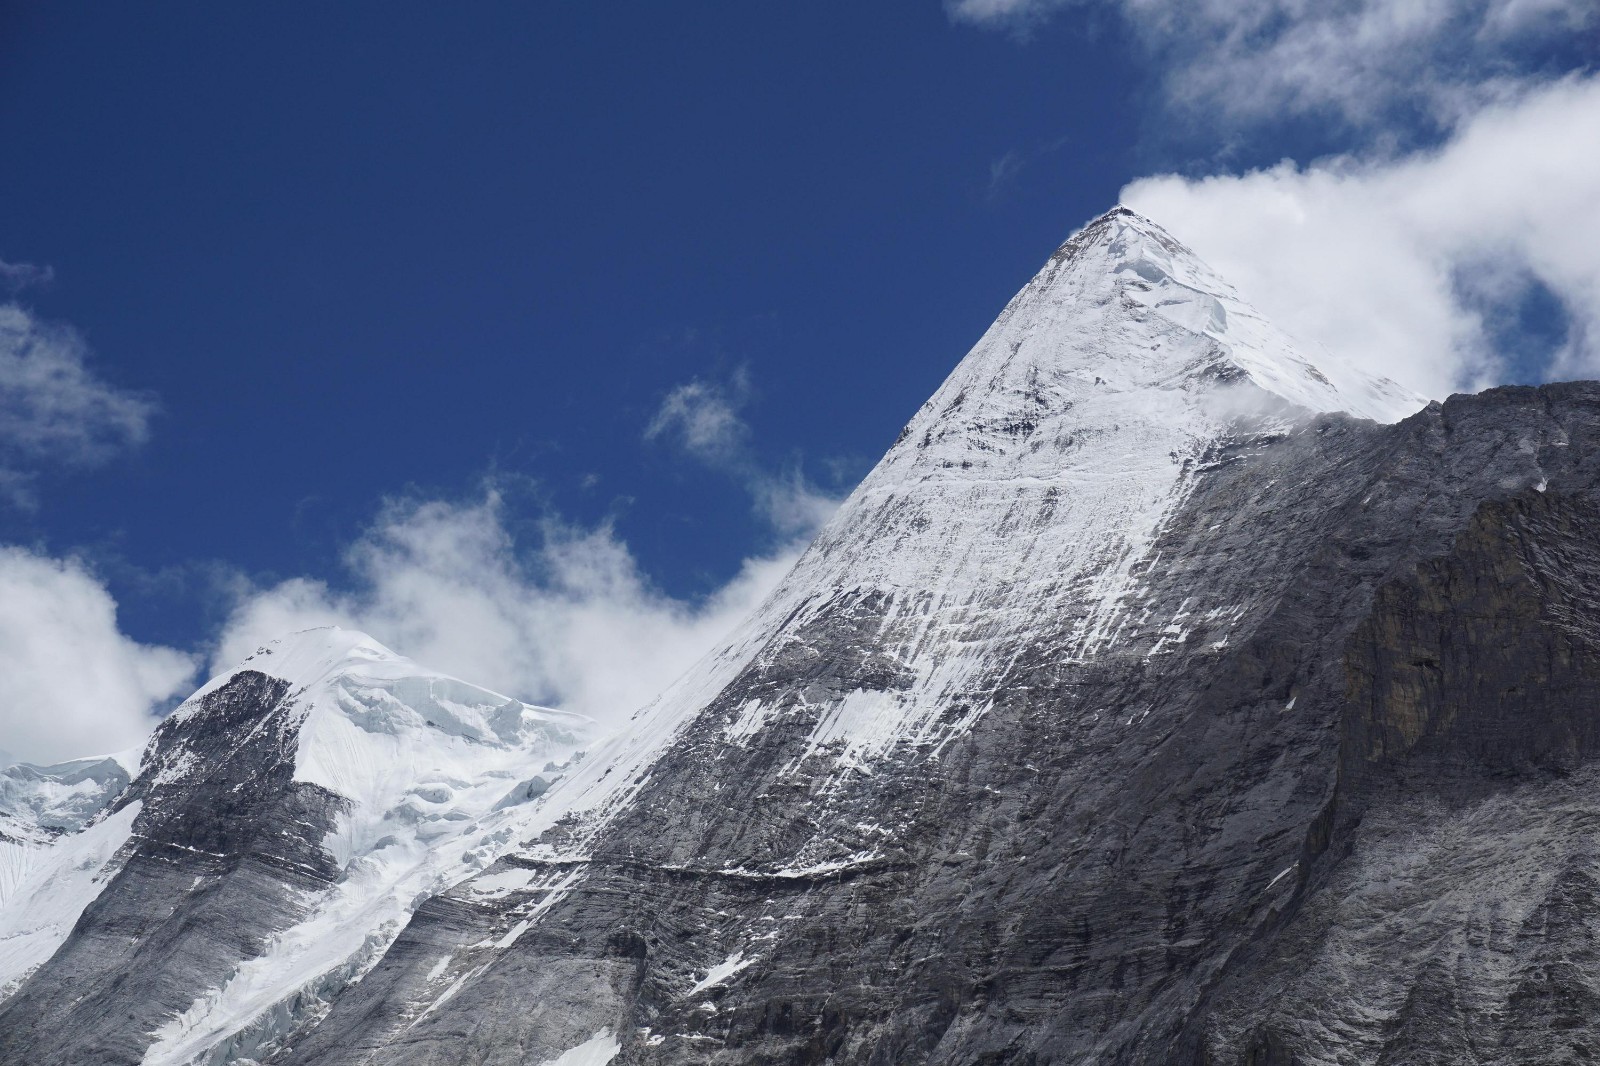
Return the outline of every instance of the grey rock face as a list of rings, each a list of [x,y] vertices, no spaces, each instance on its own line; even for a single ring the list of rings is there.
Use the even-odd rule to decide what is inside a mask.
[[[81,917],[68,940],[0,1009],[0,1062],[48,1064],[137,1063],[159,1024],[188,1007],[198,991],[218,985],[239,962],[258,953],[267,937],[291,923],[304,908],[303,894],[329,884],[337,872],[320,844],[338,810],[337,798],[317,786],[294,782],[294,709],[284,681],[245,671],[207,697],[192,716],[167,719],[152,738],[144,772],[114,807],[142,804],[121,870]]]
[[[738,744],[724,730],[749,701],[903,685],[877,596],[843,594],[792,631],[780,631],[659,762],[643,792],[592,846],[578,883],[508,949],[471,962],[469,981],[440,1005],[423,972],[442,956],[501,935],[508,911],[444,897],[423,907],[388,959],[282,1062],[484,1063],[543,1062],[605,1030],[622,1045],[615,1062],[837,1063],[1118,1062],[1162,1063],[1579,1061],[1595,1021],[1593,825],[1594,657],[1600,386],[1585,384],[1460,397],[1392,428],[1330,416],[1209,471],[1152,553],[1172,563],[1146,574],[1151,617],[1167,618],[1198,593],[1248,611],[1224,646],[1200,623],[1185,638],[1205,654],[1150,656],[1147,641],[1084,665],[1069,660],[1072,619],[1042,617],[998,672],[973,684],[997,699],[968,735],[940,752],[916,752],[827,790],[784,770],[803,754],[810,724],[802,718]],[[869,859],[786,873],[786,861],[820,836]],[[695,986],[739,951],[755,961],[714,986]]]

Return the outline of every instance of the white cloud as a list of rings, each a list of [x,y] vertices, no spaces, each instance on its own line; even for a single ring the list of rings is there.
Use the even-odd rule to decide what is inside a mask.
[[[645,439],[666,444],[736,480],[781,542],[772,551],[746,558],[730,581],[708,596],[687,601],[667,595],[652,582],[609,525],[585,529],[551,518],[521,540],[513,532],[500,497],[491,488],[479,502],[393,501],[344,556],[349,579],[338,586],[301,577],[266,588],[243,588],[213,657],[213,670],[227,670],[265,641],[295,630],[331,623],[360,629],[418,661],[517,697],[585,713],[610,724],[625,719],[708,652],[776,586],[839,502],[814,488],[797,468],[775,473],[758,463],[749,445],[750,429],[738,413],[751,389],[742,372],[725,384],[694,380],[669,392],[645,431]]]
[[[741,460],[748,445],[749,429],[737,412],[749,390],[741,374],[736,378],[732,388],[697,380],[678,386],[668,393],[645,431],[645,439],[673,442],[695,457],[710,463],[729,463]]]
[[[1292,334],[1328,347],[1336,356],[1436,396],[1502,381],[1504,366],[1492,343],[1494,321],[1508,314],[1531,282],[1542,283],[1560,299],[1573,325],[1566,347],[1550,356],[1548,377],[1600,374],[1600,137],[1583,134],[1600,129],[1600,78],[1563,79],[1485,108],[1463,123],[1441,149],[1394,160],[1333,159],[1302,167],[1287,162],[1270,169],[1194,180],[1172,175],[1145,178],[1124,189],[1123,201],[1168,227]]]
[[[113,388],[88,368],[86,347],[77,333],[68,327],[43,323],[20,305],[4,304],[0,306],[0,480],[20,487],[38,469],[49,466],[86,466],[101,463],[127,448],[144,442],[156,406],[149,397]]]
[[[316,581],[298,579],[245,594],[230,618],[214,658],[214,670],[230,668],[262,642],[300,628],[331,623],[358,628],[423,663],[520,698],[579,711],[613,724],[621,721],[687,669],[763,599],[793,563],[803,545],[794,541],[766,556],[747,559],[733,579],[707,599],[690,603],[663,594],[640,570],[628,547],[607,527],[587,530],[549,521],[531,543],[519,543],[507,527],[500,499],[491,492],[480,502],[462,505],[438,501],[394,502],[346,556],[353,587],[343,592]]]
[[[1598,16],[1593,0],[947,0],[946,8],[955,20],[1022,31],[1067,8],[1109,7],[1118,11],[1162,72],[1167,102],[1174,109],[1247,121],[1279,119],[1286,111],[1334,115],[1357,126],[1381,121],[1390,111],[1421,111],[1446,125],[1500,94],[1528,52],[1594,25]]]
[[[0,746],[16,759],[45,763],[124,750],[140,743],[157,721],[151,716],[173,698],[187,694],[197,665],[189,656],[170,648],[140,644],[121,634],[116,621],[116,603],[100,582],[79,561],[47,558],[17,547],[0,547]]]
[[[752,496],[756,510],[780,535],[808,540],[837,512],[841,499],[823,491],[811,483],[796,466],[784,471],[776,473],[758,471],[747,479],[746,486]]]

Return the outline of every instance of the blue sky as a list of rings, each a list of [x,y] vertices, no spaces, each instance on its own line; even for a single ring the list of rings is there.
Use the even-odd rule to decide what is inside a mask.
[[[798,461],[822,484],[838,487],[859,476],[1059,238],[1110,203],[1134,163],[1136,111],[1107,47],[1065,27],[1033,48],[951,24],[936,4],[722,6],[691,19],[662,5],[300,5],[217,5],[34,7],[7,27],[0,133],[14,163],[0,174],[0,256],[53,267],[54,283],[26,294],[38,315],[77,327],[105,378],[160,398],[148,443],[125,460],[50,486],[34,515],[7,514],[8,535],[95,546],[157,570],[215,556],[242,568],[290,574],[328,566],[385,493],[464,491],[488,469],[537,480],[537,495],[575,519],[611,516],[665,587],[686,595],[723,579],[762,529],[738,487],[643,442],[643,430],[666,392],[685,381],[748,372],[753,446],[773,465]],[[196,638],[191,610],[146,609],[124,601],[128,623],[166,641]],[[1009,164],[991,190],[991,165],[1043,151],[1032,167]]]
[[[1569,221],[1596,201],[1590,156],[1502,175],[1505,144],[1543,129],[1594,132],[1595,21],[1586,3],[1497,0],[1455,6],[1370,0],[1310,9],[1287,0],[1199,3],[900,0],[875,4],[10,4],[0,8],[0,279],[10,291],[11,362],[0,364],[0,534],[25,603],[79,605],[58,632],[82,640],[74,656],[119,664],[74,700],[116,704],[140,721],[273,624],[342,620],[474,680],[597,710],[646,694],[744,609],[1060,240],[1125,194],[1196,247],[1269,311],[1340,358],[1375,361],[1427,392],[1586,371],[1600,270]],[[59,754],[93,719],[52,731],[28,724],[62,699],[38,671],[9,690],[11,750]],[[496,664],[549,633],[577,630],[575,610],[598,642],[511,669]],[[23,633],[55,633],[19,606],[0,622],[0,659],[24,657]],[[606,655],[670,649],[629,683],[608,689]],[[607,640],[624,619],[644,620],[633,646]]]

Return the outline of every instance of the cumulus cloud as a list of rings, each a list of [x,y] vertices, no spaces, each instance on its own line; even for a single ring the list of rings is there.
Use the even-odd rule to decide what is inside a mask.
[[[40,763],[121,751],[140,744],[157,720],[152,716],[189,690],[197,664],[190,656],[170,648],[141,644],[123,635],[117,625],[115,601],[91,571],[78,560],[49,558],[18,547],[0,547],[0,744],[12,758]]]
[[[750,493],[755,510],[783,536],[809,538],[837,509],[840,500],[812,484],[797,465],[775,470],[761,464],[750,447],[750,429],[739,413],[751,394],[747,374],[740,370],[727,385],[697,379],[674,388],[668,393],[645,430],[645,439],[678,447],[684,454],[733,477]]]
[[[147,396],[115,388],[96,375],[87,363],[87,348],[79,335],[69,327],[45,323],[17,304],[0,304],[0,482],[21,493],[40,468],[94,466],[147,439],[156,404]]]
[[[1508,368],[1494,341],[1531,287],[1540,284],[1559,299],[1570,325],[1565,345],[1548,355],[1545,378],[1600,375],[1600,138],[1578,132],[1600,130],[1600,77],[1576,77],[1544,85],[1480,110],[1436,150],[1381,161],[1345,156],[1302,166],[1289,162],[1251,173],[1190,179],[1172,174],[1142,179],[1125,188],[1122,200],[1171,229],[1291,333],[1327,347],[1335,356],[1435,396],[1503,381]]]
[[[340,590],[320,581],[297,579],[244,593],[224,630],[212,669],[228,669],[266,640],[315,625],[337,624],[360,629],[424,664],[518,697],[585,713],[609,723],[619,723],[693,664],[765,597],[792,565],[804,545],[793,541],[769,554],[747,559],[732,580],[705,600],[689,602],[665,595],[643,574],[625,543],[607,526],[586,530],[551,520],[530,539],[519,541],[509,527],[502,499],[492,491],[478,501],[462,504],[436,500],[393,502],[346,555],[349,584]]]
[[[1591,0],[1142,0],[947,0],[947,9],[954,20],[1023,32],[1064,9],[1097,7],[1117,10],[1162,72],[1166,101],[1175,109],[1252,121],[1298,112],[1334,116],[1356,126],[1380,122],[1397,111],[1424,115],[1446,126],[1507,90],[1509,77],[1542,47],[1556,45],[1600,19]]]

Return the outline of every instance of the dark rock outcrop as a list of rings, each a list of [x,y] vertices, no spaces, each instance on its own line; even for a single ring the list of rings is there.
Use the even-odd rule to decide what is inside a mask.
[[[141,804],[120,870],[82,916],[61,950],[0,1008],[0,1062],[81,1066],[138,1062],[160,1024],[189,1008],[197,990],[218,986],[243,961],[259,954],[269,936],[293,923],[304,912],[306,892],[327,886],[338,872],[320,844],[339,810],[339,798],[318,786],[293,781],[297,710],[285,682],[248,670],[203,698],[194,713],[167,719],[150,741],[143,773],[115,804],[114,809]]]

